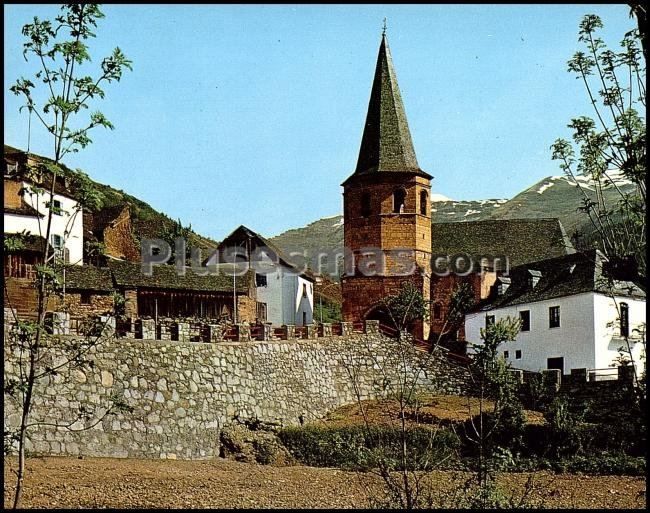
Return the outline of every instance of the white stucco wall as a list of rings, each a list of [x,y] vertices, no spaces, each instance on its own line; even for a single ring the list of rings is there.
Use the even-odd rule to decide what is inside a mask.
[[[65,241],[65,246],[68,250],[70,264],[83,265],[83,217],[81,211],[75,214],[78,203],[74,200],[56,193],[53,198],[61,202],[61,215],[54,214],[52,218],[51,233],[63,237]],[[49,209],[46,205],[49,200],[49,192],[24,194],[24,201],[45,216],[40,219],[40,230],[37,217],[8,214],[4,214],[4,232],[9,233],[19,233],[25,230],[34,235],[45,236]],[[29,184],[23,182],[23,187],[28,188]]]
[[[605,369],[613,365],[619,355],[618,348],[625,345],[625,341],[620,335],[619,315],[613,298],[603,294],[590,292],[561,298],[513,306],[467,315],[464,323],[467,342],[481,344],[480,329],[485,327],[485,315],[494,315],[496,321],[509,316],[519,319],[519,311],[530,310],[530,331],[519,333],[515,341],[502,344],[500,348],[501,355],[508,351],[508,360],[514,368],[535,371],[546,370],[548,358],[564,357],[564,373],[569,373],[572,368]],[[629,306],[630,332],[631,349],[637,367],[645,350],[645,346],[640,335],[633,330],[643,328],[646,321],[645,300],[617,297],[616,302],[626,302]],[[549,328],[549,310],[550,306],[560,306],[560,328]],[[516,358],[516,350],[521,350],[521,359]]]
[[[272,273],[266,273],[267,281],[267,286],[256,287],[257,301],[266,303],[267,307],[267,321],[276,326],[284,324],[282,292],[283,294],[283,284],[282,267],[277,267]]]
[[[564,373],[569,373],[571,368],[596,368],[596,362],[594,316],[594,293],[590,292],[571,296],[496,309],[491,311],[470,314],[466,316],[465,325],[466,338],[470,343],[481,344],[480,329],[485,327],[485,315],[494,315],[496,321],[507,316],[519,318],[519,311],[530,310],[530,332],[520,332],[515,341],[502,344],[500,348],[501,356],[507,350],[509,354],[508,360],[514,368],[535,371],[546,370],[548,358],[564,357]],[[560,326],[556,328],[549,328],[549,308],[553,306],[560,306]],[[516,350],[521,350],[521,359],[516,358]]]
[[[306,321],[306,325],[313,323],[313,283],[305,278],[298,276],[297,281],[296,310],[296,325],[303,325],[303,317]],[[306,294],[303,294],[303,286]]]
[[[273,264],[272,271],[267,264],[263,268],[267,277],[267,286],[256,287],[257,301],[267,304],[267,321],[277,326],[284,324],[303,325],[303,311],[306,315],[306,324],[313,323],[313,286],[312,282],[295,274],[292,270],[282,265]],[[303,284],[306,285],[307,298],[303,297]],[[262,270],[261,265],[258,271]]]
[[[596,294],[594,303],[595,323],[596,368],[605,368],[613,364],[618,356],[620,347],[628,350],[626,341],[620,334],[620,326],[619,315],[621,303],[627,303],[629,310],[629,341],[633,359],[637,368],[638,375],[643,363],[640,358],[645,355],[645,340],[646,307],[645,300],[635,299],[618,296],[614,298],[606,295]]]

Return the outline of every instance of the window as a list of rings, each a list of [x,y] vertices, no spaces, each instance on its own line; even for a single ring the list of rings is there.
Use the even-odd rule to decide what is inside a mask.
[[[629,307],[627,303],[620,303],[620,335],[623,337],[629,337]]]
[[[393,213],[403,213],[405,205],[404,206],[406,195],[406,191],[401,188],[394,191],[393,196]]]
[[[556,357],[552,358],[548,358],[547,361],[547,369],[552,370],[550,369],[555,369],[559,370],[563,374],[564,365],[564,361],[563,357]]]
[[[59,235],[55,234],[51,234],[50,238],[50,242],[53,248],[57,250],[59,250],[63,248],[63,237]]]
[[[256,273],[255,276],[256,283],[256,287],[266,287],[267,285],[267,276],[263,274],[260,274]]]
[[[509,351],[504,351],[504,358],[507,359],[509,358]]]
[[[441,319],[441,306],[439,303],[435,303],[433,307],[433,318],[436,319]]]
[[[515,353],[515,359],[521,359],[522,355],[522,354],[521,350],[516,350]]]
[[[80,295],[80,304],[86,305],[90,305],[92,303],[91,299],[92,297],[90,292],[86,291],[82,291]]]
[[[486,324],[485,322],[486,328],[490,326],[495,324],[495,316],[493,315],[487,315],[486,318]]]
[[[363,193],[362,197],[361,198],[361,216],[366,217],[370,216],[371,212],[371,208],[370,195],[369,193]]]
[[[302,324],[303,326],[307,325],[307,314],[306,312],[302,312]]]
[[[305,298],[307,297],[307,288],[305,283],[303,283],[303,286],[302,297]]]
[[[560,306],[554,306],[549,308],[549,328],[553,328],[560,327]]]
[[[62,208],[61,201],[59,200],[53,200],[52,203],[52,213],[56,215],[62,215]]]
[[[428,213],[428,195],[426,191],[421,191],[420,194],[420,214],[426,216]]]
[[[521,311],[520,313],[521,327],[521,331],[530,331],[530,311]]]

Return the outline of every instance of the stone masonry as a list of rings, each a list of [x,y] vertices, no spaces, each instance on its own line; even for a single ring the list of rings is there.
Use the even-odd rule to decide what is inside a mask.
[[[408,373],[423,367],[419,377],[420,387],[439,393],[460,393],[466,388],[466,370],[441,357],[432,358],[407,343],[406,360],[401,359],[396,341],[379,334],[358,334],[301,340],[203,343],[126,339],[109,339],[89,354],[95,365],[87,370],[65,370],[37,385],[32,419],[54,423],[66,423],[75,420],[80,407],[92,408],[94,413],[87,422],[91,426],[112,403],[114,397],[123,399],[133,412],[120,412],[106,417],[89,430],[76,431],[48,426],[39,428],[31,433],[28,450],[36,454],[110,457],[202,459],[219,456],[219,432],[237,419],[256,419],[288,426],[319,418],[333,409],[356,401],[356,389],[363,398],[381,397],[391,394],[392,386],[400,376],[400,367],[405,360]],[[5,396],[5,426],[16,427],[20,415],[11,397]],[[18,371],[16,355],[5,345],[5,380],[15,377]],[[145,322],[144,331],[151,334],[153,328]],[[57,362],[57,350],[52,349],[53,364]],[[61,337],[61,342],[74,341],[74,337]],[[83,425],[79,421],[72,426],[75,430]]]

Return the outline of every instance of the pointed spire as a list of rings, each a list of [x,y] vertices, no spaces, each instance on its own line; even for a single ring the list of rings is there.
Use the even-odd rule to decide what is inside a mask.
[[[384,25],[365,126],[364,130],[355,174],[378,171],[399,171],[414,172],[425,174],[419,167],[415,154],[409,129],[386,37],[384,19]]]

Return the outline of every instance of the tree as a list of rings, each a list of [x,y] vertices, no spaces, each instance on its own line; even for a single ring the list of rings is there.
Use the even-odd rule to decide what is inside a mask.
[[[410,282],[405,282],[397,293],[383,298],[380,302],[380,307],[389,317],[393,325],[398,330],[400,338],[404,331],[405,333],[416,321],[425,322],[429,317],[429,303],[415,285]]]
[[[553,159],[560,161],[560,166],[576,183],[583,195],[583,204],[580,208],[589,218],[594,230],[589,236],[609,260],[603,269],[604,278],[599,285],[609,292],[621,320],[621,310],[617,299],[620,289],[617,282],[632,281],[645,290],[647,286],[646,222],[646,127],[644,114],[646,105],[645,72],[647,46],[645,29],[646,7],[638,3],[630,3],[631,14],[637,17],[638,27],[625,33],[618,52],[609,49],[597,33],[604,26],[599,16],[591,14],[584,16],[580,24],[578,40],[586,50],[576,52],[568,62],[568,70],[583,82],[589,99],[593,106],[595,119],[585,116],[573,119],[568,126],[573,130],[573,139],[579,150],[578,156],[570,142],[560,138],[551,146]],[[633,392],[637,395],[639,404],[645,404],[645,390],[635,372],[636,387]],[[590,195],[584,184],[575,179],[578,173],[589,179],[595,190],[595,197]],[[612,204],[605,201],[603,193],[604,189],[615,190],[618,200]],[[629,335],[626,333],[624,350],[635,366]],[[616,172],[631,184],[631,188],[623,189],[614,178]],[[645,335],[642,339],[645,353]]]
[[[480,492],[477,498],[479,503],[474,506],[488,507],[494,493],[492,471],[499,467],[495,463],[499,456],[508,456],[510,449],[515,449],[521,440],[523,434],[524,416],[521,404],[516,396],[516,385],[505,361],[499,354],[498,348],[503,343],[515,340],[521,325],[521,320],[507,317],[487,325],[481,332],[482,343],[473,345],[474,355],[469,369],[478,400],[478,415],[470,419],[467,437],[477,448],[478,456],[476,477]],[[489,399],[495,403],[491,411],[487,411],[485,402]],[[498,446],[505,441],[509,444],[506,453]]]
[[[104,16],[97,4],[66,4],[61,7],[61,14],[53,21],[34,18],[33,23],[24,25],[22,32],[26,39],[23,54],[27,62],[32,57],[36,62],[37,70],[34,75],[34,81],[22,77],[9,89],[15,94],[23,97],[30,116],[34,114],[53,140],[53,160],[38,164],[39,175],[49,178],[49,203],[52,207],[57,177],[62,173],[61,160],[67,153],[79,151],[91,143],[90,131],[99,126],[113,130],[113,126],[100,111],[95,111],[86,116],[82,115],[92,100],[106,97],[102,87],[104,83],[119,82],[125,69],[131,69],[131,63],[118,47],[101,61],[99,73],[95,76],[81,74],[82,66],[91,60],[86,41],[95,36],[93,30]],[[25,356],[20,382],[5,384],[5,391],[19,398],[21,414],[20,427],[15,437],[18,447],[18,465],[16,486],[13,504],[14,508],[19,507],[22,494],[25,468],[25,443],[28,430],[35,425],[30,419],[37,382],[55,375],[60,366],[47,363],[49,358],[45,320],[48,299],[59,283],[55,259],[49,244],[54,208],[49,208],[45,229],[45,241],[41,265],[37,266],[37,282],[38,302],[36,322],[17,322],[14,332],[15,349]],[[85,358],[90,348],[98,343],[99,337],[91,341],[70,346],[66,359],[68,365],[85,365]],[[43,95],[47,98],[41,102],[37,98]]]
[[[368,406],[363,401],[359,385],[361,380],[358,367],[364,363],[345,362],[356,396],[356,400],[363,418],[366,446],[358,449],[360,458],[370,467],[370,473],[379,476],[383,484],[383,499],[369,490],[369,498],[373,505],[403,509],[428,508],[435,506],[436,499],[426,484],[427,473],[443,464],[457,449],[453,442],[458,440],[455,434],[445,430],[439,423],[432,425],[423,421],[420,410],[427,391],[436,386],[436,377],[429,373],[439,365],[438,359],[444,359],[444,349],[438,346],[440,336],[427,354],[416,348],[408,331],[416,322],[424,322],[429,316],[429,303],[413,283],[405,282],[397,292],[382,299],[379,304],[382,313],[388,317],[396,330],[396,335],[390,345],[390,357],[386,358],[377,354],[370,340],[366,340],[365,352],[381,377],[378,383],[378,392],[396,402],[397,418],[394,424],[378,426],[373,425],[367,413]],[[460,286],[452,294],[450,301],[451,306],[445,318],[445,325],[457,323],[471,303],[472,294],[467,286]],[[377,429],[386,436],[386,443],[376,448]]]
[[[627,32],[620,43],[622,50],[617,52],[608,48],[597,32],[604,26],[598,16],[591,14],[581,20],[578,41],[584,45],[584,51],[578,51],[568,62],[568,71],[583,83],[590,102],[593,106],[595,117],[583,116],[572,119],[568,126],[573,130],[574,144],[564,139],[557,139],[551,147],[553,160],[560,160],[560,167],[576,184],[583,196],[583,203],[580,208],[588,217],[592,224],[597,245],[611,261],[612,279],[631,279],[645,286],[646,272],[646,130],[644,116],[638,112],[645,112],[645,36],[641,37],[638,28]],[[604,190],[614,190],[618,199],[614,202],[606,202]],[[645,7],[634,4],[631,12],[645,16]],[[585,176],[595,191],[591,194],[585,182],[576,179],[577,175]],[[625,189],[620,183],[621,176],[632,186]],[[643,45],[643,53],[639,48],[640,41]]]

